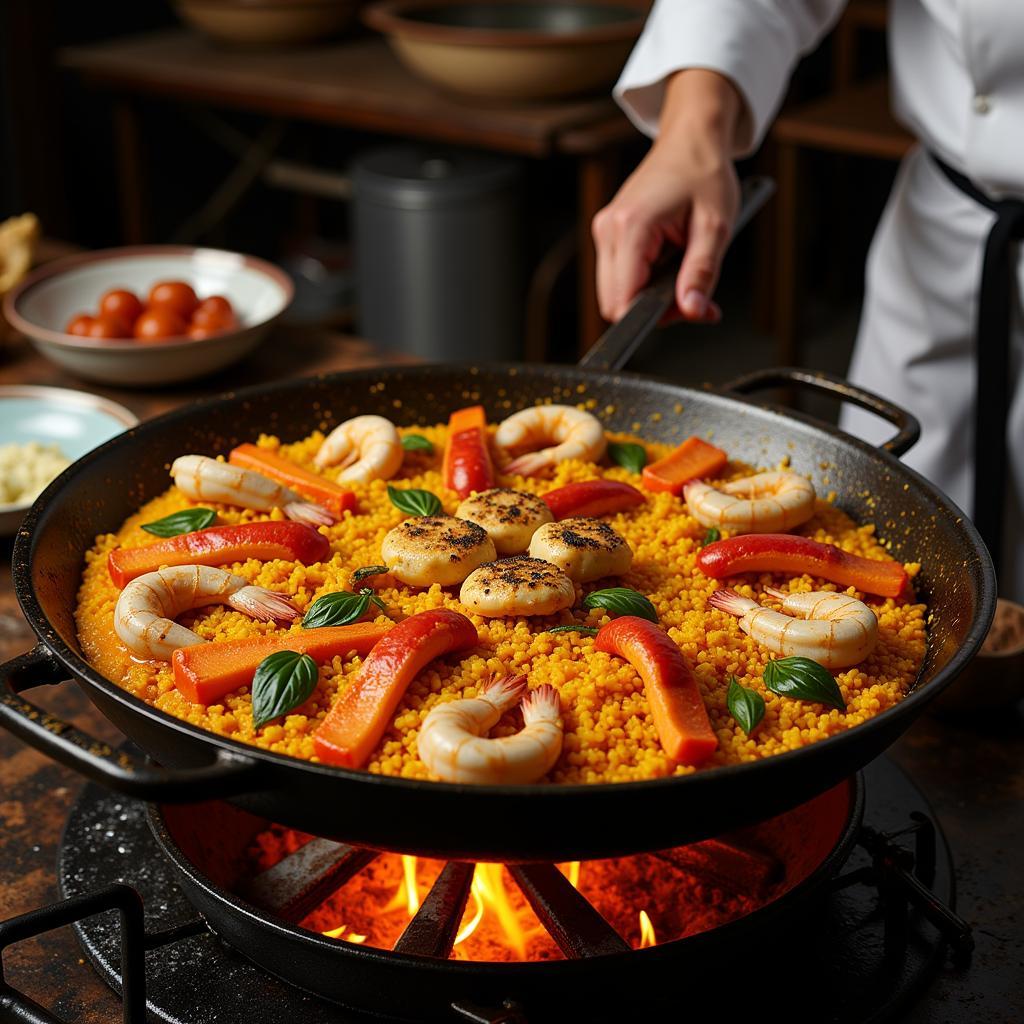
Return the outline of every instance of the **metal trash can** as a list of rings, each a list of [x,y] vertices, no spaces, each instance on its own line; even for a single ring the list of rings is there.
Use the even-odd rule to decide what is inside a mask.
[[[524,283],[521,166],[512,160],[468,152],[402,145],[375,150],[357,159],[352,171],[356,276],[360,334],[376,343],[432,361],[521,359],[523,352]]]

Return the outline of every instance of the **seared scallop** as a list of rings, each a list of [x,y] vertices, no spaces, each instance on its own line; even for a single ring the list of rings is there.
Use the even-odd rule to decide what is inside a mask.
[[[474,495],[464,500],[458,507],[455,515],[474,522],[483,527],[491,538],[499,555],[508,555],[526,552],[533,535],[540,526],[553,521],[553,515],[543,500],[529,493],[505,488],[495,488]]]
[[[407,584],[419,587],[428,587],[436,583],[446,587],[460,583],[478,566],[496,558],[495,547],[486,531],[476,523],[452,516],[421,516],[407,519],[388,533],[381,544],[382,559],[393,576]]]
[[[530,543],[529,553],[533,558],[542,559],[560,567],[574,582],[585,582],[607,576],[626,574],[632,564],[633,553],[626,540],[604,521],[586,517],[575,517],[544,525],[537,530]]]
[[[510,616],[535,616],[548,615],[569,607],[575,602],[575,589],[573,583],[563,571],[549,562],[521,555],[491,562],[477,568],[463,583],[460,594],[461,603],[478,614],[489,617]]]

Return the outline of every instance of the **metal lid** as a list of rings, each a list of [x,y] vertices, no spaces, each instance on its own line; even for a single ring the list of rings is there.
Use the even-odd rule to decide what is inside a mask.
[[[357,201],[370,201],[393,207],[420,210],[461,203],[509,188],[520,177],[520,164],[515,160],[467,151],[425,146],[397,145],[371,151],[359,157],[352,166],[352,180]]]

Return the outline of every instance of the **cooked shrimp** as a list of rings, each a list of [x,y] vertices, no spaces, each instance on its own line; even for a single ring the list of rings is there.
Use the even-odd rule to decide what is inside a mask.
[[[201,455],[186,455],[175,460],[171,467],[170,473],[177,487],[191,500],[216,502],[264,512],[279,506],[288,518],[311,526],[330,525],[336,521],[335,517],[322,506],[305,501],[297,492],[258,473]]]
[[[206,642],[193,631],[172,621],[184,611],[213,604],[225,604],[260,621],[292,622],[301,614],[287,598],[270,590],[249,584],[247,580],[219,568],[196,565],[183,565],[163,568],[140,576],[128,583],[121,593],[115,608],[114,625],[116,634],[133,653],[143,658],[168,660],[176,649]]]
[[[559,719],[560,706],[557,691],[548,683],[526,694],[521,704],[525,728],[515,735],[490,739],[485,735],[520,698],[526,686],[525,677],[495,679],[482,687],[477,698],[452,701],[435,706],[426,717],[419,731],[417,743],[420,758],[431,772],[443,781],[476,784],[500,783],[520,784],[538,781],[553,767],[561,752],[563,732]]]
[[[460,593],[460,603],[478,614],[488,617],[549,615],[571,606],[575,599],[575,587],[567,575],[558,567],[546,561],[524,556],[516,556],[488,563],[476,569],[463,583]]]
[[[785,614],[766,608],[730,589],[717,590],[708,601],[712,606],[737,617],[741,629],[759,643],[782,656],[801,656],[809,658],[829,669],[843,668],[859,663],[874,650],[878,637],[878,623],[874,612],[863,602],[844,594],[827,591],[788,594],[768,588],[768,593],[782,600]]]
[[[526,551],[533,535],[540,526],[553,521],[553,515],[545,502],[535,495],[506,488],[494,488],[473,495],[461,502],[456,511],[458,517],[470,520],[483,527],[491,538],[499,555],[512,555]]]
[[[684,496],[690,512],[702,526],[723,528],[733,533],[775,533],[789,530],[807,521],[814,513],[816,492],[808,479],[794,472],[775,471],[761,473],[720,485],[716,489],[701,481],[685,485]]]
[[[461,583],[481,564],[495,560],[496,554],[493,542],[482,527],[470,521],[450,516],[420,516],[407,519],[385,536],[381,549],[382,559],[393,576],[407,584],[420,587],[429,587],[434,584],[449,586]]]
[[[343,471],[337,478],[342,481],[367,482],[378,479],[390,479],[401,467],[404,454],[399,433],[393,423],[384,417],[373,415],[361,415],[340,424],[326,438],[314,458],[314,464],[320,469],[341,464]]]
[[[509,454],[522,453],[505,467],[504,472],[532,476],[560,462],[572,459],[596,462],[603,456],[606,448],[606,438],[600,421],[588,412],[567,405],[543,405],[528,408],[514,414],[500,423],[494,438],[497,447]]]
[[[548,561],[562,569],[572,581],[581,583],[607,576],[626,574],[632,564],[633,552],[626,540],[604,521],[585,517],[574,517],[557,522],[546,524],[536,531],[530,543],[529,553],[531,557]]]

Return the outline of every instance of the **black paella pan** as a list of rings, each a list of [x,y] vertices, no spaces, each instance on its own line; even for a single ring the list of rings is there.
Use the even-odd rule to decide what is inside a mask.
[[[450,859],[561,860],[620,854],[698,840],[770,816],[825,790],[873,759],[899,736],[977,651],[993,616],[996,591],[992,562],[971,523],[948,499],[896,458],[916,437],[916,422],[899,410],[834,378],[793,370],[763,371],[718,392],[690,389],[641,376],[585,368],[508,364],[368,370],[276,384],[194,404],[134,428],[83,458],[58,477],[36,501],[19,532],[13,555],[14,581],[21,607],[40,641],[36,649],[0,668],[0,723],[29,743],[87,776],[132,796],[163,802],[223,797],[260,815],[316,834],[379,848],[433,854]],[[76,636],[74,612],[84,554],[98,533],[117,530],[124,519],[168,486],[167,465],[184,452],[219,454],[266,431],[291,441],[360,413],[379,413],[404,424],[441,422],[452,409],[480,401],[493,421],[537,400],[577,401],[592,399],[607,429],[630,432],[638,422],[647,439],[675,444],[690,434],[708,434],[735,459],[768,467],[786,458],[859,522],[874,522],[897,559],[924,563],[915,585],[930,611],[928,652],[916,686],[903,701],[854,729],[791,752],[753,762],[652,781],[594,785],[470,786],[407,780],[319,765],[250,747],[183,722],[140,701],[97,673],[83,658]],[[780,383],[821,389],[874,409],[900,428],[887,448],[877,449],[801,415],[755,404],[744,393]],[[35,708],[20,695],[32,687],[70,679],[157,764],[110,749]]]

